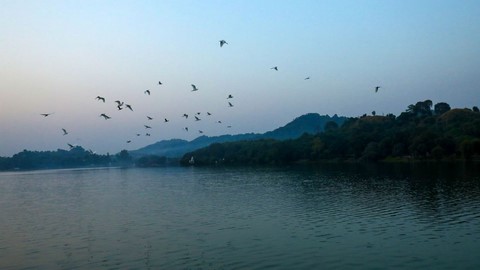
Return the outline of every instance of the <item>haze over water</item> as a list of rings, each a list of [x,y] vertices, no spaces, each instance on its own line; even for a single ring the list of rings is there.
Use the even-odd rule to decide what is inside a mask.
[[[480,248],[480,171],[473,165],[405,165],[331,165],[315,168],[305,167],[269,168],[190,168],[177,167],[154,169],[87,169],[0,173],[0,269],[51,269],[55,268],[74,269],[299,269],[353,268],[358,269],[387,268],[420,269],[477,269],[480,265],[477,252]]]

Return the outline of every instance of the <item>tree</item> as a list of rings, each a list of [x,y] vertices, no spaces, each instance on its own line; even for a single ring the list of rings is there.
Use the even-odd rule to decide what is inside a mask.
[[[478,107],[477,106],[473,106],[472,110],[474,111],[472,112],[479,112],[480,111]]]
[[[436,115],[440,115],[450,110],[451,109],[450,105],[444,102],[440,102],[440,103],[435,104],[434,108],[434,112]]]
[[[337,123],[333,121],[330,121],[326,123],[324,127],[325,132],[332,131],[338,129],[338,125]]]

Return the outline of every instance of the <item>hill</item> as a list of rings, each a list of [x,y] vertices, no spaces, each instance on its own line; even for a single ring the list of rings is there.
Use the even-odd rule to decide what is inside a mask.
[[[332,160],[365,161],[396,160],[464,160],[480,159],[480,113],[477,107],[471,109],[451,109],[447,103],[437,103],[434,110],[431,109],[432,103],[429,99],[408,106],[408,109],[397,117],[392,114],[386,116],[366,115],[356,118],[350,118],[341,126],[330,125],[326,131],[315,134],[305,134],[298,138],[281,141],[263,138],[256,140],[213,144],[208,147],[185,154],[181,161],[182,164],[189,164],[190,157],[194,157],[195,165],[222,164],[282,164],[298,162],[310,162]]]
[[[340,125],[348,118],[344,117],[340,117],[335,114],[332,118],[328,115],[320,115],[317,113],[310,113],[298,117],[284,126],[262,134],[251,133],[232,135],[225,135],[209,137],[210,136],[201,136],[191,141],[177,139],[165,140],[160,141],[137,150],[129,151],[131,156],[137,158],[142,156],[151,155],[164,156],[172,158],[177,157],[181,157],[186,153],[211,145],[213,143],[218,143],[253,140],[258,139],[271,139],[282,140],[298,138],[304,133],[311,134],[315,134],[323,131],[325,124],[332,121]]]

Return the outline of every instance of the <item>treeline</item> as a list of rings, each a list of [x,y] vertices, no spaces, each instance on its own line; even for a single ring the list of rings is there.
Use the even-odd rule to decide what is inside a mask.
[[[80,146],[76,146],[69,150],[58,149],[57,151],[31,151],[25,150],[16,154],[11,157],[0,157],[0,170],[24,170],[47,169],[86,167],[115,166],[128,166],[132,164],[133,160],[125,149],[118,154],[114,155],[100,155],[86,150]]]
[[[404,160],[463,160],[476,159],[480,158],[480,114],[477,106],[470,109],[451,109],[449,104],[443,102],[433,105],[432,101],[426,100],[408,106],[407,110],[398,116],[391,114],[384,116],[379,116],[374,112],[370,115],[364,115],[360,117],[350,118],[340,126],[334,122],[327,123],[323,132],[313,135],[305,134],[297,139],[283,141],[267,140],[246,141],[215,144],[184,155],[181,160],[183,165],[191,164],[191,157],[196,165],[220,164],[282,164],[307,161],[311,162],[327,160],[357,161]]]

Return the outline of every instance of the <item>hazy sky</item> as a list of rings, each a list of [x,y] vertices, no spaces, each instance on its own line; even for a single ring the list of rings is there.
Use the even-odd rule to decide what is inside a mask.
[[[453,107],[471,107],[480,103],[480,1],[442,0],[314,1],[87,1],[34,1],[0,0],[0,156],[8,156],[23,150],[45,150],[68,149],[67,143],[76,144],[100,153],[116,153],[123,149],[136,149],[163,139],[178,138],[190,140],[200,135],[198,130],[203,130],[206,136],[268,131],[283,125],[301,115],[310,112],[333,115],[356,116],[371,112],[399,114],[416,101],[430,99],[434,102],[447,102]],[[134,111],[116,109],[115,100],[120,100],[132,105]],[[201,122],[192,119],[196,112],[201,112]],[[96,95],[106,97],[106,103],[95,100]],[[219,42],[222,38],[229,43],[220,49]],[[99,117],[102,112],[111,117],[110,121]],[[373,88],[378,85],[383,86],[376,95]],[[55,113],[45,119],[40,113]],[[66,128],[70,134],[63,136],[62,128]],[[191,92],[194,83],[200,91]],[[190,114],[189,119],[181,118],[183,113]],[[144,124],[152,126],[152,130],[145,130]],[[156,118],[148,122],[146,115]],[[149,88],[152,95],[143,94]],[[235,98],[226,100],[230,93]],[[229,107],[227,101],[235,106]]]

